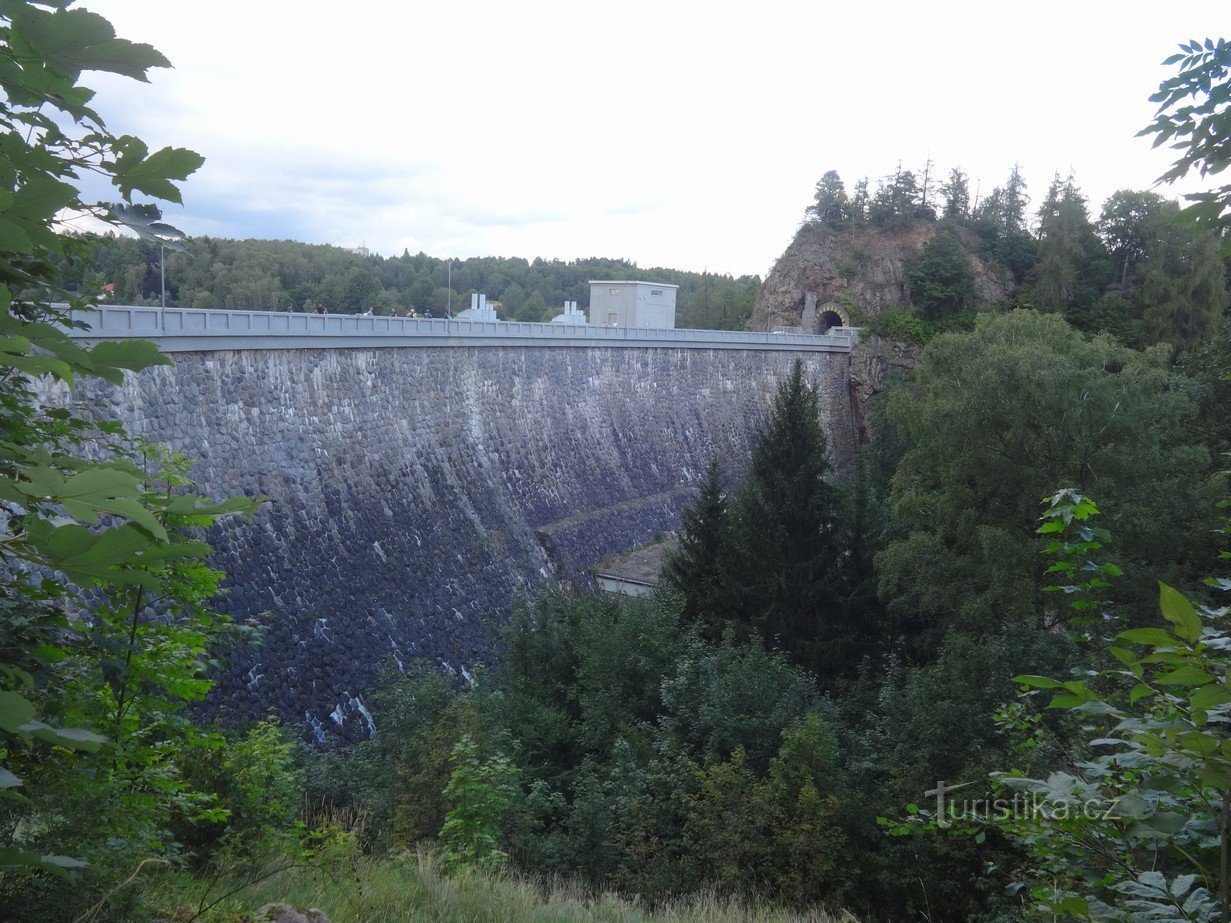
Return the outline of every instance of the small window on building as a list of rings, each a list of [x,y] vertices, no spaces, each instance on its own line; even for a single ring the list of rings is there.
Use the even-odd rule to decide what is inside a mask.
[[[659,297],[663,295],[663,290],[651,290],[650,293],[651,296]]]
[[[608,325],[614,326],[618,324],[618,312],[609,312],[608,317]]]
[[[612,295],[618,295],[619,293],[619,289],[617,288],[610,288],[609,290],[609,294]]]

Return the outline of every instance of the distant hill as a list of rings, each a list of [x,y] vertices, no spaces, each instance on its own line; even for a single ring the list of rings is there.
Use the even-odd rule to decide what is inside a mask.
[[[236,240],[202,237],[188,241],[185,251],[165,254],[168,305],[204,308],[311,311],[320,305],[335,313],[404,313],[412,308],[444,317],[450,291],[448,261],[422,253],[388,257],[358,253],[340,247],[268,240]],[[560,312],[566,299],[588,305],[590,279],[643,279],[678,285],[677,326],[742,330],[750,316],[761,281],[759,277],[690,272],[660,267],[645,268],[624,260],[594,258],[571,261],[494,257],[476,257],[452,262],[452,310],[469,307],[469,292],[481,292],[500,304],[501,319],[531,321],[548,320]],[[100,239],[85,258],[66,267],[69,282],[80,290],[99,291],[108,286],[108,299],[125,304],[157,304],[160,296],[159,253],[156,245],[135,239],[114,236]]]

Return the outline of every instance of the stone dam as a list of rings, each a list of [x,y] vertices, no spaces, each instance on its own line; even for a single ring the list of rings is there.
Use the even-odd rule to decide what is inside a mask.
[[[195,458],[194,475],[203,494],[264,496],[270,500],[252,521],[230,520],[208,535],[229,588],[218,607],[239,621],[258,620],[265,628],[262,644],[234,650],[220,671],[209,708],[227,718],[276,714],[307,727],[318,742],[375,732],[365,700],[383,670],[421,659],[462,677],[492,648],[491,628],[503,620],[516,596],[559,581],[585,582],[597,561],[677,528],[683,508],[714,455],[739,476],[775,390],[797,357],[821,390],[822,422],[838,467],[851,458],[855,440],[850,397],[850,330],[810,336],[423,320],[106,307],[90,317],[86,340],[140,335],[158,342],[174,363],[130,376],[122,387],[92,384],[78,391],[133,432]]]

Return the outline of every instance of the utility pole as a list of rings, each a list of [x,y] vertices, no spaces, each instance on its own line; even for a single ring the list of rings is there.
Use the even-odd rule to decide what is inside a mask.
[[[448,284],[447,307],[447,317],[451,319],[451,298],[452,294],[451,281],[451,274],[453,258],[449,258],[448,263]]]
[[[165,330],[165,313],[166,301],[165,278],[165,245],[160,242],[160,285],[161,293],[159,325],[161,330]]]

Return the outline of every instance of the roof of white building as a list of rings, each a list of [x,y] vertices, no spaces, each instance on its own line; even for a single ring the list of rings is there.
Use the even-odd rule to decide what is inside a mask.
[[[590,280],[589,285],[640,285],[657,287],[679,289],[678,285],[656,282],[637,281],[627,280]]]

